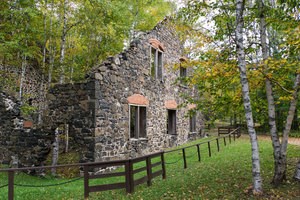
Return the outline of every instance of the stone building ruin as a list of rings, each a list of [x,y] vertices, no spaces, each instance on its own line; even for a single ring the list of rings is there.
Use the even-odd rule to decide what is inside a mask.
[[[185,61],[185,57],[182,45],[172,25],[165,19],[152,30],[133,40],[128,49],[112,57],[108,58],[100,64],[96,66],[88,73],[84,82],[71,84],[58,84],[51,88],[47,96],[48,108],[43,114],[43,123],[42,130],[53,133],[56,128],[64,124],[68,124],[70,139],[70,146],[75,145],[79,148],[82,155],[80,162],[95,161],[101,161],[134,157],[146,154],[184,143],[201,136],[203,125],[201,114],[188,115],[195,105],[179,106],[186,101],[179,95],[183,93],[193,96],[193,90],[177,80],[190,74],[192,69],[181,67],[174,71],[174,65]]]
[[[139,36],[131,43],[130,48],[117,55],[109,58],[91,70],[86,79],[85,83],[58,85],[51,89],[48,98],[50,100],[47,124],[58,124],[69,123],[70,131],[77,142],[84,146],[84,160],[95,161],[132,157],[158,151],[168,147],[181,144],[200,136],[203,123],[200,114],[189,117],[189,110],[195,106],[179,107],[185,100],[180,97],[180,93],[188,93],[193,96],[193,91],[183,84],[175,83],[180,76],[186,76],[191,73],[191,68],[182,68],[178,70],[173,69],[174,65],[180,63],[185,59],[182,45],[173,27],[165,20],[159,24],[151,31]]]

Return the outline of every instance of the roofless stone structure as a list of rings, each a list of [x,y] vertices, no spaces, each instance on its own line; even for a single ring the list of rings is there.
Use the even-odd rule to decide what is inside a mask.
[[[189,116],[189,111],[195,108],[195,105],[179,106],[186,101],[179,95],[183,93],[194,95],[193,90],[176,79],[188,76],[191,72],[192,68],[181,67],[174,71],[174,65],[186,60],[181,43],[174,29],[167,18],[152,30],[133,40],[128,49],[112,57],[108,58],[90,71],[84,82],[80,83],[56,85],[48,91],[48,109],[43,116],[43,129],[54,132],[57,127],[67,124],[70,140],[70,146],[76,146],[81,152],[81,162],[128,158],[159,151],[165,148],[181,144],[201,136],[201,131],[203,123],[200,113],[193,116]]]

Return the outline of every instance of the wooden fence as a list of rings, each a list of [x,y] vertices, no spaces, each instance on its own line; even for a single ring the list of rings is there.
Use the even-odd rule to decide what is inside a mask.
[[[84,197],[87,198],[89,197],[89,193],[94,192],[117,189],[125,188],[127,193],[134,193],[134,187],[141,184],[146,182],[149,187],[152,179],[158,176],[162,176],[162,180],[166,178],[166,171],[164,155],[171,152],[180,151],[182,152],[183,168],[187,168],[187,162],[186,149],[191,148],[196,148],[198,159],[198,161],[201,161],[201,157],[200,146],[207,144],[208,152],[208,156],[211,157],[212,155],[211,146],[213,142],[216,142],[218,153],[220,150],[220,142],[223,142],[225,147],[229,143],[236,140],[236,132],[239,131],[239,127],[229,132],[228,134],[199,143],[192,145],[172,150],[164,151],[144,156],[131,159],[101,162],[87,163],[80,163],[63,165],[51,166],[36,167],[18,168],[0,169],[0,173],[3,172],[8,172],[8,184],[3,186],[8,186],[8,199],[13,200],[14,198],[14,179],[15,173],[20,171],[48,169],[56,168],[77,167],[83,167],[84,175],[83,174],[84,184]],[[95,185],[90,185],[90,180],[95,179],[101,179],[108,178],[111,177],[124,177],[126,182],[121,182],[109,184]],[[116,167],[124,167],[125,171],[120,172],[116,171],[100,174],[89,173],[95,168]],[[134,170],[134,163],[144,162],[143,167],[138,168]],[[134,175],[141,172],[146,172],[146,175],[139,178],[135,179]],[[152,169],[159,166],[159,170],[155,171]],[[160,160],[153,163],[152,159],[156,159],[155,158]]]
[[[224,126],[222,127],[218,127],[218,136],[222,135],[223,134],[228,134],[232,132],[232,134],[237,136],[238,138],[241,134],[241,129],[240,127],[236,128],[238,127],[228,126]]]
[[[149,187],[151,184],[151,180],[156,177],[162,175],[162,178],[165,179],[166,175],[164,159],[164,152],[159,152],[152,154],[132,159],[115,161],[106,162],[98,163],[92,163],[84,166],[84,197],[87,198],[90,192],[95,192],[109,190],[126,188],[126,193],[134,193],[134,187],[141,184],[146,182]],[[114,172],[95,175],[89,174],[89,170],[93,167],[111,167],[113,166],[124,166],[125,170],[124,172]],[[120,176],[125,176],[125,182],[121,182],[117,183],[102,185],[97,185],[89,186],[89,180],[94,179],[98,179],[112,177],[117,177]],[[146,166],[135,169],[133,168],[134,164],[140,162],[145,162]],[[136,179],[135,179],[133,175],[145,171],[147,175]],[[152,159],[157,157],[161,158],[159,162],[152,163]],[[160,170],[153,172],[153,168],[157,166],[161,166]]]

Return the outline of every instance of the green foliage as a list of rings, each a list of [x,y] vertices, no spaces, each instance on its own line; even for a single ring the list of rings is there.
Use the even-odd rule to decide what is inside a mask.
[[[124,41],[128,40],[133,30],[149,30],[165,16],[171,12],[172,8],[172,4],[163,0],[140,1],[122,0],[113,1],[107,0],[85,0],[81,1],[77,0],[44,0],[10,1],[4,0],[0,6],[0,63],[8,67],[12,66],[21,68],[22,62],[26,56],[27,65],[32,65],[43,70],[47,75],[52,77],[52,82],[56,83],[61,72],[59,68],[59,63],[61,44],[63,29],[63,14],[65,9],[66,15],[66,44],[65,57],[64,61],[66,82],[72,82],[82,80],[88,70],[107,57],[121,51],[124,47]],[[45,64],[43,58],[43,51],[46,47]]]
[[[29,105],[26,103],[25,103],[20,107],[21,113],[24,117],[29,117],[37,111],[37,107]]]
[[[242,102],[242,94],[240,89],[239,76],[236,60],[236,48],[234,39],[235,35],[235,6],[234,1],[228,0],[224,1],[208,2],[190,1],[187,7],[181,10],[179,14],[179,19],[185,26],[180,26],[179,30],[183,32],[183,37],[186,41],[186,47],[191,59],[186,65],[194,68],[194,74],[188,79],[188,85],[197,87],[198,92],[198,97],[190,97],[186,95],[189,101],[198,104],[197,108],[203,112],[209,120],[222,119],[242,115],[243,111]],[[255,122],[261,125],[268,125],[267,102],[265,88],[265,78],[270,79],[272,83],[276,105],[277,119],[279,125],[278,129],[282,131],[287,114],[296,73],[299,73],[299,46],[300,42],[299,33],[300,28],[296,10],[300,7],[292,1],[287,3],[271,5],[267,2],[265,13],[268,26],[267,28],[269,36],[269,47],[271,50],[270,58],[263,63],[262,60],[260,43],[258,22],[259,15],[256,3],[247,4],[244,18],[246,38],[245,39],[245,48],[247,64],[247,71],[250,87],[251,103]]]

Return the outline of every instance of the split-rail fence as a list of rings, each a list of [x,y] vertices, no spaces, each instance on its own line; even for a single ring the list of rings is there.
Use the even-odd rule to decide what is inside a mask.
[[[14,200],[14,186],[22,186],[22,185],[14,183],[14,178],[16,173],[21,171],[38,170],[45,170],[55,168],[64,168],[77,167],[83,169],[84,198],[89,198],[89,193],[117,189],[125,189],[127,193],[133,193],[135,186],[145,183],[150,186],[153,178],[160,176],[164,179],[166,179],[166,172],[165,161],[164,155],[173,152],[178,151],[182,151],[183,168],[187,168],[187,162],[186,149],[196,147],[196,152],[199,163],[201,159],[200,145],[207,145],[208,153],[208,157],[212,156],[211,146],[213,142],[216,142],[217,151],[220,152],[220,143],[222,142],[225,146],[236,140],[237,132],[239,135],[239,128],[233,129],[235,130],[230,129],[229,133],[212,139],[188,146],[183,147],[170,150],[163,151],[140,157],[130,159],[88,163],[80,163],[51,166],[33,167],[0,169],[0,173],[8,173],[8,183],[4,185],[0,185],[0,189],[8,186],[8,200]],[[104,179],[110,177],[124,177],[126,181],[110,184],[90,185],[90,181],[93,179]],[[124,167],[125,171],[119,172],[118,170],[105,173],[97,174],[91,173],[92,169],[99,168],[97,169],[110,168]],[[135,179],[134,175],[141,172],[146,172],[146,175],[139,178]],[[145,161],[145,165],[139,168],[134,168],[134,163],[140,163]],[[153,162],[154,158],[157,161]],[[71,182],[70,180],[65,183]]]

